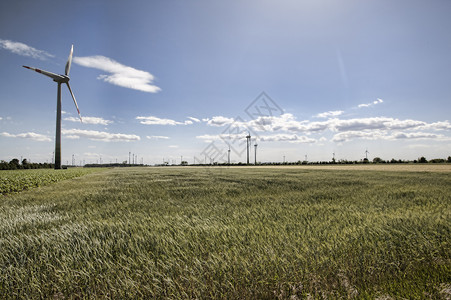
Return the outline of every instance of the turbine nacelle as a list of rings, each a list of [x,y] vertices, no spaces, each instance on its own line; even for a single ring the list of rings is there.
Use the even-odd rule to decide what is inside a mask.
[[[56,82],[59,83],[68,83],[70,79],[69,77],[64,75],[60,75],[61,77],[62,78],[54,79],[52,80]]]

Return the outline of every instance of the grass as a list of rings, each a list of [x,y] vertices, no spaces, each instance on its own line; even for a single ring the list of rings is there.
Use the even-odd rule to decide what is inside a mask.
[[[220,298],[232,299],[317,298],[400,299],[448,299],[451,295],[451,172],[414,172],[272,168],[127,168],[107,170],[0,198],[0,295],[5,298]]]

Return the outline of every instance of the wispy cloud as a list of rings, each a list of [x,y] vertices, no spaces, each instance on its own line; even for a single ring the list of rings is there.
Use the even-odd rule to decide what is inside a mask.
[[[31,139],[37,141],[51,141],[51,138],[45,135],[39,134],[32,132],[22,133],[16,134],[12,134],[5,132],[1,132],[0,135],[1,136],[12,138],[18,138]]]
[[[169,125],[173,126],[178,125],[189,125],[193,124],[193,121],[189,120],[183,121],[185,122],[179,122],[171,119],[161,118],[153,116],[139,116],[135,118],[141,122],[139,123],[146,125]]]
[[[82,137],[84,138],[88,138],[92,140],[110,142],[122,142],[139,141],[140,137],[136,135],[132,134],[112,133],[97,131],[90,130],[70,129],[63,129],[62,132],[66,138],[74,139],[78,139]]]
[[[104,119],[99,117],[83,117],[83,123],[85,124],[104,125],[108,125],[113,123],[113,121]],[[66,121],[75,122],[80,122],[80,119],[78,118],[72,117],[68,117],[63,119]]]
[[[147,139],[158,139],[156,140],[161,139],[169,139],[169,137],[165,136],[146,136]]]
[[[186,117],[189,119],[197,123],[201,122],[198,118],[192,117]]]
[[[170,145],[169,148],[179,148],[179,145]]]
[[[162,90],[158,86],[151,84],[155,79],[153,75],[146,71],[139,70],[129,66],[124,65],[110,58],[103,56],[89,56],[87,57],[74,57],[73,62],[85,67],[98,69],[110,74],[108,75],[101,75],[97,78],[111,84],[123,87],[151,93],[156,93]]]
[[[358,107],[358,108],[367,107],[373,106],[378,104],[383,103],[383,100],[379,98],[376,98],[378,99],[370,103],[363,104],[359,104]]]
[[[10,51],[15,54],[17,54],[23,56],[31,57],[36,59],[45,60],[53,57],[55,56],[45,51],[37,49],[20,42],[10,41],[12,40],[6,40],[0,39],[0,48],[2,48]]]
[[[212,119],[206,118],[202,120],[208,124],[206,125],[212,126],[216,126],[218,127],[234,123],[234,119],[221,116],[215,116],[211,118]]]
[[[315,117],[320,118],[326,118],[335,117],[340,115],[344,113],[344,111],[327,111],[329,112],[325,112],[317,114]]]

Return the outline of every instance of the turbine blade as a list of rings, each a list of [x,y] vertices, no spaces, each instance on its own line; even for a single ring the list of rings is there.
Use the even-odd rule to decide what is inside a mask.
[[[55,80],[60,80],[64,79],[64,77],[60,75],[50,72],[43,70],[38,69],[36,68],[25,66],[23,66],[23,67],[34,71],[49,77]]]
[[[72,59],[73,53],[73,45],[72,45],[68,59],[68,60],[65,67],[65,75],[68,76],[69,76],[69,74],[71,66]]]
[[[68,82],[66,83],[72,97],[78,113],[81,123],[82,123],[82,118],[79,110],[78,105],[76,101],[75,97]]]

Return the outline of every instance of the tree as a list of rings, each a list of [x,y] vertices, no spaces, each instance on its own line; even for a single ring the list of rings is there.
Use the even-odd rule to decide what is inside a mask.
[[[27,169],[29,168],[29,164],[26,158],[25,157],[22,161],[22,168]]]
[[[419,163],[427,163],[427,161],[425,157],[423,156],[419,159]]]
[[[375,157],[373,160],[373,163],[381,163],[382,161],[383,160],[379,157]]]
[[[15,170],[20,168],[19,160],[16,158],[12,159],[9,163],[9,165],[10,169]]]
[[[0,170],[7,170],[9,169],[9,165],[8,162],[7,162],[3,160],[1,160],[0,165]]]
[[[447,161],[449,163],[451,163],[451,156],[448,156]]]

